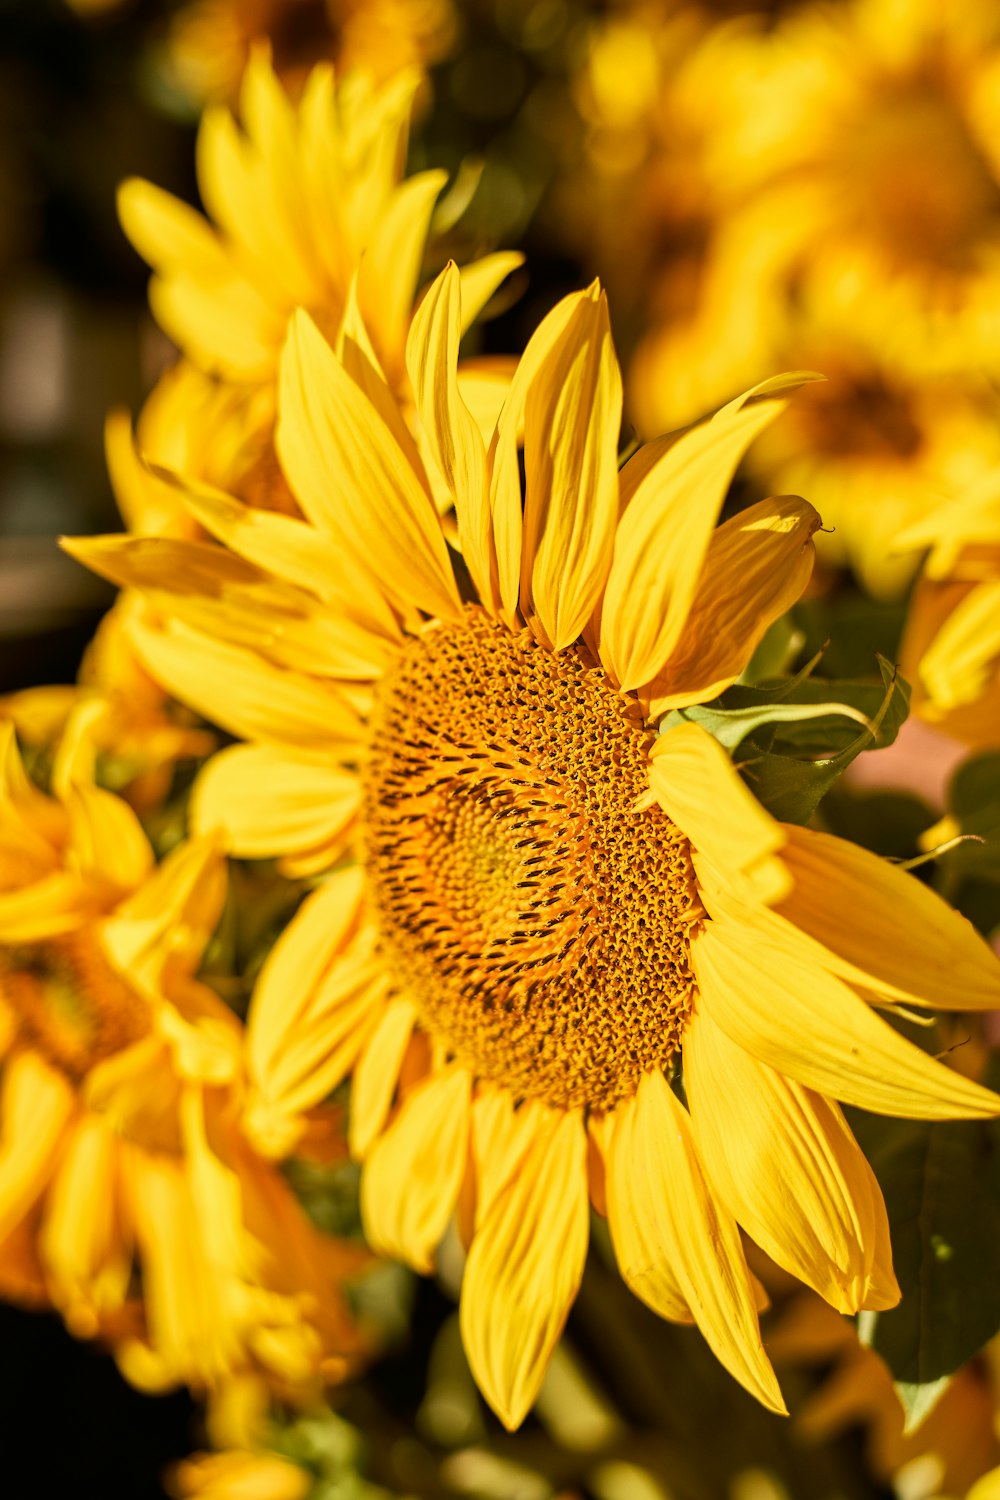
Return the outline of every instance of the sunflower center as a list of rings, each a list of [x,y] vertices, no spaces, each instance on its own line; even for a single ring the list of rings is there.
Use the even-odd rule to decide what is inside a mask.
[[[862,232],[878,231],[888,253],[906,265],[915,259],[953,270],[968,270],[976,243],[1000,209],[1000,190],[986,159],[964,119],[960,106],[945,81],[929,77],[896,82],[883,88],[881,101],[843,134],[845,192],[853,196]]]
[[[472,606],[460,625],[437,626],[410,644],[379,689],[365,793],[366,864],[385,957],[420,1008],[424,1024],[465,1067],[523,1097],[532,1096],[555,1106],[607,1108],[633,1092],[643,1070],[666,1064],[679,1045],[691,1005],[690,934],[700,915],[687,841],[658,808],[636,814],[634,800],[647,790],[648,734],[636,706],[616,692],[578,648],[552,655],[525,632],[516,637]]]
[[[94,936],[80,932],[36,942],[20,944],[0,951],[0,994],[18,1017],[20,1038],[76,1082],[96,1063],[140,1039],[150,1030],[146,1002],[107,961]]]

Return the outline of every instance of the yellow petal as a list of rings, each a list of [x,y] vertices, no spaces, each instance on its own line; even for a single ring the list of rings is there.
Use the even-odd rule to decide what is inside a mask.
[[[100,788],[82,783],[75,783],[68,788],[66,800],[71,820],[71,838],[72,858],[76,867],[85,877],[105,882],[111,891],[120,895],[129,892],[142,883],[153,867],[153,851],[136,814],[122,799]]]
[[[376,1251],[402,1260],[424,1274],[432,1269],[434,1253],[453,1214],[467,1163],[471,1084],[470,1075],[457,1065],[427,1076],[408,1094],[396,1118],[373,1147],[362,1173],[361,1207],[366,1237]]]
[[[870,1272],[886,1214],[876,1212],[870,1173],[838,1106],[781,1075],[746,1052],[717,1027],[707,1013],[699,1012],[691,1021],[684,1040],[684,1076],[693,1129],[708,1176],[730,1211],[773,1260],[809,1285],[842,1313],[852,1314],[870,1303]],[[886,1233],[884,1255],[891,1267]]]
[[[689,1308],[710,1347],[731,1374],[770,1410],[785,1412],[779,1386],[761,1342],[754,1289],[751,1284],[736,1223],[707,1183],[687,1113],[658,1069],[643,1075],[636,1095],[619,1106],[611,1117],[606,1162],[609,1217],[616,1256],[626,1282],[643,1301],[665,1316],[674,1316],[678,1299]]]
[[[368,680],[381,675],[393,651],[389,644],[344,609],[329,609],[306,592],[271,577],[257,566],[214,544],[166,537],[110,536],[67,540],[63,548],[98,573],[119,585],[142,590],[153,608],[220,640],[253,649],[284,667],[338,680]]]
[[[175,498],[197,522],[242,558],[323,600],[381,641],[398,642],[401,637],[397,621],[382,597],[345,569],[342,551],[323,533],[305,522],[276,513],[255,509],[210,486],[165,475]]]
[[[149,616],[128,621],[128,635],[148,673],[167,691],[240,738],[258,739],[305,748],[328,749],[331,753],[350,756],[362,737],[356,713],[333,686],[273,665],[249,650],[216,640],[176,620],[159,625]]]
[[[800,949],[776,941],[773,930],[748,907],[743,921],[716,915],[692,941],[691,957],[705,1013],[740,1047],[771,1067],[818,1092],[874,1112],[894,1116],[935,1119],[991,1117],[1000,1113],[1000,1097],[941,1065],[897,1033],[846,985],[816,964],[804,963]]]
[[[294,317],[281,362],[277,450],[287,477],[308,517],[343,546],[352,566],[358,566],[384,588],[389,597],[432,614],[453,617],[459,610],[458,594],[441,527],[431,501],[384,422],[339,362],[307,315],[300,311]]]
[[[155,268],[180,266],[209,277],[224,277],[230,274],[231,266],[217,234],[203,216],[184,202],[144,179],[129,178],[119,186],[117,197],[118,216],[124,232],[140,255]]]
[[[294,1029],[311,1004],[313,994],[330,967],[345,952],[361,921],[361,899],[364,882],[360,868],[338,871],[307,898],[274,945],[262,967],[256,983],[247,1018],[247,1057],[251,1075],[259,1082],[268,1076],[274,1055],[281,1049],[289,1029]]]
[[[473,1108],[473,1155],[476,1178],[475,1227],[479,1226],[490,1210],[495,1198],[518,1170],[533,1140],[540,1131],[543,1135],[551,1123],[547,1108],[533,1100],[515,1101],[505,1089],[488,1087],[478,1091]]]
[[[93,1337],[98,1331],[98,1315],[120,1308],[124,1302],[133,1268],[130,1240],[121,1221],[117,1176],[117,1154],[115,1138],[100,1115],[90,1114],[81,1117],[72,1133],[47,1197],[39,1245],[55,1300],[62,1309],[72,1330],[78,1335]]]
[[[525,257],[521,252],[501,251],[484,256],[462,267],[460,272],[461,282],[461,333],[466,332],[473,324],[504,280],[524,263]]]
[[[754,438],[784,410],[786,402],[771,394],[776,382],[766,382],[722,408],[710,420],[692,428],[670,444],[637,485],[615,534],[613,559],[603,600],[600,649],[603,663],[624,689],[636,688],[656,677],[678,644],[698,588],[699,577],[718,515],[738,463]],[[777,390],[789,389],[788,383],[778,384]]]
[[[221,914],[227,886],[226,866],[216,842],[211,839],[193,839],[176,846],[135,893],[119,904],[113,916],[101,924],[100,939],[113,964],[126,974],[146,958],[156,967],[168,961],[191,972],[197,965]]]
[[[719,742],[694,722],[678,724],[662,733],[650,751],[650,790],[658,803],[700,854],[713,865],[725,882],[751,899],[769,903],[781,898],[789,889],[790,879],[778,852],[785,845],[785,830],[758,804]]]
[[[6,1063],[0,1100],[0,1243],[10,1234],[44,1190],[55,1164],[57,1147],[75,1107],[74,1093],[63,1075],[48,1067],[34,1052],[18,1052]]]
[[[340,770],[323,759],[311,758],[268,746],[233,746],[210,758],[199,776],[192,793],[190,813],[192,831],[199,836],[220,830],[230,853],[240,858],[257,859],[328,849],[331,864],[343,847],[360,806],[361,784],[357,775]]]
[[[1000,961],[969,921],[913,875],[851,842],[813,830],[786,825],[787,841],[782,854],[795,885],[775,910],[844,962],[836,967],[842,977],[889,998],[946,1009],[1000,1009]]]
[[[384,366],[391,375],[398,373],[403,365],[404,348],[434,205],[447,179],[445,171],[433,170],[411,177],[395,192],[375,231],[360,265],[358,287],[360,308]]]
[[[509,622],[517,616],[521,579],[523,499],[519,459],[519,447],[524,424],[526,402],[548,359],[559,346],[586,292],[564,297],[545,317],[531,336],[513,374],[507,398],[499,415],[489,453],[491,505],[497,554],[501,600]]]
[[[669,708],[713,699],[740,676],[767,627],[799,599],[811,574],[814,561],[813,535],[821,519],[809,503],[792,496],[761,501],[724,523],[712,535],[683,633],[648,693],[654,718]]]
[[[100,907],[99,894],[72,872],[57,871],[38,880],[22,889],[0,892],[0,942],[7,944],[36,941],[77,928],[89,917],[94,916]]]
[[[395,998],[389,1002],[354,1070],[350,1097],[349,1142],[352,1155],[358,1160],[364,1159],[387,1120],[404,1058],[417,1016],[415,1004],[404,998]]]
[[[521,591],[521,608],[527,614],[535,612],[556,651],[574,642],[596,606],[608,574],[619,503],[617,454],[622,404],[621,376],[611,337],[606,296],[595,286],[577,302],[558,342],[553,346],[526,397],[524,438],[525,496]]]
[[[1000,579],[978,584],[954,608],[920,661],[919,674],[927,694],[938,709],[948,711],[974,702],[984,691],[994,675],[1000,653]]]
[[[488,493],[486,452],[480,432],[459,393],[457,374],[460,322],[459,272],[452,261],[427,291],[412,322],[406,348],[406,359],[420,420],[434,461],[442,476],[456,512],[461,550],[481,602],[491,610],[497,607],[497,568]]]
[[[249,281],[232,276],[227,282],[199,281],[186,276],[169,277],[154,276],[149,284],[148,297],[153,316],[170,338],[205,371],[236,382],[256,382],[271,378],[285,327],[285,319],[276,315]]]
[[[579,1112],[551,1112],[540,1122],[516,1169],[494,1194],[476,1229],[465,1268],[460,1307],[460,1324],[465,1349],[475,1381],[508,1430],[520,1426],[535,1399],[552,1352],[560,1336],[583,1273],[589,1231],[586,1135]]]

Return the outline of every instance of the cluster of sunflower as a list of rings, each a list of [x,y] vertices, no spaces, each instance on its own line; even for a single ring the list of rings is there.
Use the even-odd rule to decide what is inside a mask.
[[[518,358],[463,357],[463,340],[522,257],[505,251],[425,275],[442,171],[403,175],[417,76],[310,71],[291,94],[259,50],[244,69],[237,108],[210,106],[197,139],[204,216],[144,180],[123,184],[123,229],[153,269],[149,303],[180,354],[137,418],[112,412],[105,430],[109,473],[128,531],[64,545],[123,591],[88,652],[79,687],[28,690],[4,702],[0,794],[0,1291],[59,1311],[74,1334],[99,1340],[142,1390],[186,1385],[207,1400],[211,1443],[172,1476],[179,1494],[276,1500],[375,1493],[354,1471],[353,1435],[326,1408],[390,1338],[364,1291],[387,1261],[457,1288],[466,1368],[503,1428],[518,1430],[535,1405],[583,1279],[589,1244],[658,1318],[693,1326],[725,1370],[771,1413],[787,1410],[759,1318],[782,1275],[871,1331],[921,1287],[896,1275],[884,1192],[841,1106],[961,1132],[1000,1116],[1000,1096],[988,1086],[989,1013],[1000,1010],[1000,961],[972,923],[920,876],[823,827],[819,799],[860,750],[890,740],[906,712],[899,674],[841,690],[792,667],[802,644],[787,616],[811,587],[821,516],[877,591],[901,581],[886,535],[929,553],[907,641],[921,713],[977,749],[1000,743],[1000,494],[985,365],[994,348],[1000,190],[961,153],[989,136],[1000,26],[901,0],[849,0],[774,21],[714,26],[703,12],[616,12],[588,66],[595,111],[650,26],[673,85],[658,103],[660,207],[700,216],[682,264],[658,265],[660,311],[632,363],[630,409],[651,442],[623,440],[624,388],[601,283],[564,297],[539,321]],[[358,1163],[361,1236],[310,1215],[304,1181]],[[806,493],[733,504],[731,482],[751,447],[751,474]],[[897,177],[916,131],[937,201]],[[961,800],[926,840],[934,848],[979,829]],[[996,1447],[985,1441],[970,1497],[997,1494]],[[807,51],[817,27],[841,28],[844,58]],[[640,88],[607,129],[646,129]],[[935,114],[960,96],[968,113],[948,135]]]

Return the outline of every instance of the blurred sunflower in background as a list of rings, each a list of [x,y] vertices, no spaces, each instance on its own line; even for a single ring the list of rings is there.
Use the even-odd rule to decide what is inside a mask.
[[[3,1038],[0,1168],[0,1278],[8,1295],[54,1304],[76,1335],[108,1341],[128,1377],[145,1389],[187,1383],[202,1389],[247,1366],[305,1386],[323,1371],[341,1372],[360,1347],[339,1283],[361,1264],[356,1250],[320,1241],[276,1172],[249,1148],[237,1127],[242,1078],[242,1028],[235,1014],[194,974],[219,918],[225,891],[225,865],[211,840],[180,845],[159,866],[135,814],[125,802],[93,783],[93,751],[79,723],[89,705],[71,719],[53,769],[54,797],[39,791],[25,774],[9,724],[3,731],[3,784],[0,799],[0,986]]]
[[[580,166],[566,181],[565,232],[614,289],[620,268],[637,328],[627,390],[629,411],[643,435],[680,424],[779,367],[822,369],[831,383],[804,394],[794,417],[755,449],[753,471],[763,487],[812,494],[833,533],[820,539],[820,558],[854,567],[866,589],[881,597],[899,594],[915,562],[892,552],[896,533],[987,475],[997,464],[996,315],[1000,243],[1000,120],[993,105],[1000,33],[992,6],[939,8],[922,0],[846,0],[842,5],[798,5],[777,16],[745,14],[709,25],[703,13],[671,6],[625,5],[596,25],[577,88],[588,135]],[[587,213],[591,201],[604,209],[605,239]]]
[[[452,495],[469,593],[462,598],[432,494],[384,380],[371,397],[354,382],[306,314],[297,315],[282,361],[277,451],[305,518],[270,517],[179,479],[177,492],[225,546],[134,538],[74,540],[71,551],[115,581],[144,591],[149,611],[130,633],[145,668],[181,700],[255,743],[223,752],[194,796],[195,831],[222,831],[231,850],[295,854],[328,842],[333,817],[358,864],[331,876],[288,930],[263,973],[249,1023],[256,1143],[281,1157],[294,1147],[298,1115],[353,1071],[351,1143],[365,1160],[361,1206],[370,1243],[426,1271],[456,1208],[469,1244],[461,1307],[464,1342],[478,1384],[507,1426],[517,1427],[531,1405],[583,1274],[591,1201],[608,1215],[619,1266],[634,1291],[665,1317],[696,1321],[723,1362],[767,1406],[784,1408],[761,1338],[737,1220],[781,1263],[846,1312],[898,1300],[881,1194],[831,1095],[890,1114],[984,1116],[1000,1112],[997,1096],[935,1062],[875,1016],[869,1004],[989,1008],[1000,1002],[1000,966],[972,928],[917,882],[844,842],[773,821],[752,798],[722,748],[696,723],[655,729],[669,711],[711,699],[738,676],[766,628],[806,587],[818,517],[804,500],[764,501],[714,529],[735,465],[802,376],[765,383],[690,430],[639,450],[618,473],[621,384],[603,296],[596,287],[560,302],[529,342],[488,446],[458,390],[461,278],[452,265],[432,285],[411,326],[406,356],[425,448]],[[356,817],[344,821],[343,770],[357,775]],[[259,628],[264,600],[284,618],[280,630]],[[669,1083],[683,1055],[687,1107]]]

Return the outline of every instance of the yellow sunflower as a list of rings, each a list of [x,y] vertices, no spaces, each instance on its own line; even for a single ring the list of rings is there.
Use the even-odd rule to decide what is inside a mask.
[[[239,97],[243,134],[229,110],[218,105],[205,111],[197,140],[200,194],[215,225],[189,206],[145,180],[129,179],[119,190],[119,212],[125,232],[155,272],[149,291],[151,309],[166,333],[201,369],[248,388],[272,383],[292,311],[304,306],[330,339],[348,345],[346,360],[374,359],[392,384],[405,381],[405,342],[435,204],[447,177],[437,170],[401,177],[416,76],[406,74],[379,88],[364,74],[335,82],[329,66],[314,67],[298,104],[291,103],[263,53],[257,52],[246,69]],[[523,257],[502,251],[464,268],[466,324],[470,325],[502,280]],[[367,349],[356,350],[355,314],[359,312],[371,342]]]
[[[912,599],[901,649],[904,669],[913,686],[913,708],[922,718],[978,750],[1000,745],[1000,485],[995,474],[960,499],[906,529],[898,539],[900,549],[931,548]]]
[[[424,435],[452,491],[468,589],[464,600],[432,499],[385,414],[348,376],[307,316],[296,317],[283,363],[278,452],[307,522],[255,512],[208,491],[182,487],[191,511],[229,548],[124,537],[73,542],[72,551],[103,572],[146,593],[149,613],[130,633],[149,671],[179,696],[251,743],[214,758],[196,799],[195,830],[223,829],[232,849],[297,853],[336,843],[357,856],[313,894],[262,974],[247,1030],[256,1143],[287,1152],[304,1111],[352,1072],[351,1145],[364,1162],[362,1208],[371,1244],[425,1271],[457,1206],[469,1243],[460,1315],[475,1379],[506,1425],[517,1426],[531,1405],[583,1274],[591,1202],[607,1214],[620,1268],[634,1292],[667,1318],[696,1321],[722,1361],[763,1403],[782,1411],[736,1223],[841,1310],[890,1307],[897,1299],[881,1193],[832,1096],[881,1112],[933,1117],[1000,1113],[998,1097],[943,1067],[877,1016],[871,1004],[978,1008],[1000,1003],[1000,965],[971,927],[919,882],[847,842],[772,820],[752,797],[719,744],[691,721],[655,735],[666,711],[710,699],[739,675],[766,626],[799,596],[810,574],[816,513],[798,498],[764,501],[715,528],[735,464],[803,377],[783,377],[736,400],[705,423],[640,450],[618,471],[621,381],[599,288],[563,300],[530,340],[488,447],[457,390],[460,276],[449,266],[422,301],[408,340],[408,365]]]
[[[358,1256],[316,1236],[275,1168],[252,1151],[238,1129],[243,1043],[240,1022],[193,974],[222,909],[225,864],[212,840],[182,845],[159,866],[129,805],[93,784],[90,740],[71,725],[54,767],[55,797],[42,794],[25,775],[10,724],[0,730],[0,1281],[4,1294],[51,1302],[77,1336],[106,1338],[128,1377],[145,1388],[187,1382],[208,1387],[237,1369],[260,1367],[275,1379],[302,1382],[342,1368],[357,1344],[338,1286]]]
[[[1000,64],[1000,19],[994,6],[978,0],[960,7],[939,6],[932,0],[849,0],[841,6],[816,5],[795,11],[759,39],[764,53],[751,137],[741,140],[743,170],[758,189],[742,229],[764,274],[784,279],[787,294],[829,309],[860,328],[875,322],[884,334],[887,356],[929,373],[996,364],[1000,259],[1000,120],[996,86]]]

